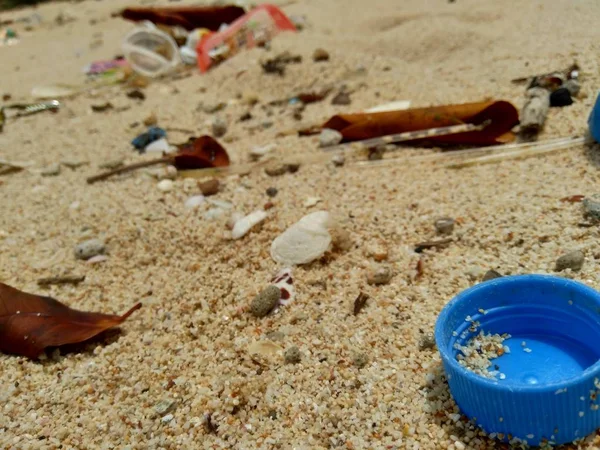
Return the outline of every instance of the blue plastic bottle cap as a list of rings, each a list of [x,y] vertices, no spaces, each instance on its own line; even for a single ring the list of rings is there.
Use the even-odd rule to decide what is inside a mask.
[[[600,92],[597,97],[596,101],[588,119],[588,125],[589,131],[591,135],[596,142],[600,142]]]
[[[578,282],[558,277],[539,275],[524,275],[499,278],[477,285],[460,293],[444,307],[436,322],[435,337],[447,377],[451,393],[462,412],[488,433],[506,441],[516,438],[530,445],[540,445],[547,443],[563,444],[582,438],[600,428],[600,293]],[[482,331],[486,333],[511,335],[502,343],[511,350],[490,361],[502,375],[488,378],[467,369],[458,363],[456,344],[463,346]]]

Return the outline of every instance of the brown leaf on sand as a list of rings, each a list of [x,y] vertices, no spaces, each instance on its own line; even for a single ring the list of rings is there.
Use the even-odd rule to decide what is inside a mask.
[[[221,144],[211,136],[205,135],[198,138],[192,138],[186,143],[179,146],[179,150],[174,157],[174,165],[181,170],[228,166],[231,163],[227,152]]]
[[[90,184],[110,177],[114,175],[129,172],[134,170],[159,164],[170,164],[181,170],[211,168],[229,166],[230,162],[229,155],[223,146],[215,139],[208,135],[204,135],[198,138],[191,138],[185,143],[178,146],[178,150],[175,154],[166,156],[148,161],[144,161],[110,170],[88,178],[87,181]]]
[[[122,323],[135,311],[142,307],[141,302],[135,305],[123,315],[116,315],[86,312],[72,309],[52,298],[26,293],[0,282],[0,351],[24,356],[34,359],[47,347],[52,347],[83,342],[105,331]]]
[[[363,140],[386,135],[468,123],[478,125],[490,120],[490,124],[481,130],[428,138],[425,139],[436,143],[453,144],[489,145],[506,143],[514,140],[514,134],[510,131],[519,121],[518,111],[512,104],[506,101],[489,101],[483,102],[450,105],[371,113],[341,114],[333,116],[322,127],[332,129],[342,132],[344,142]]]

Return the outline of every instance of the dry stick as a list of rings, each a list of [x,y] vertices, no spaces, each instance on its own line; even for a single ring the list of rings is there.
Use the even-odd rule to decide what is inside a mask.
[[[535,87],[527,90],[527,99],[520,115],[520,132],[522,136],[528,139],[533,139],[537,138],[537,134],[542,130],[550,107],[550,92],[546,89],[539,87]]]
[[[37,284],[40,286],[44,286],[60,284],[77,284],[85,280],[85,275],[66,275],[62,276],[58,276],[38,279]]]
[[[97,181],[103,180],[110,177],[114,175],[129,172],[141,168],[147,167],[164,163],[169,163],[173,162],[173,156],[166,156],[161,158],[153,160],[140,162],[107,171],[91,177],[87,178],[87,183],[91,184]]]

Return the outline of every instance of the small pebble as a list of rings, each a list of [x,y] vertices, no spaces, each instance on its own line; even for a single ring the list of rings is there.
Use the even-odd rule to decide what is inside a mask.
[[[288,166],[284,164],[272,164],[265,168],[265,173],[270,176],[274,177],[275,176],[280,176],[284,174],[288,171]]]
[[[386,151],[386,146],[382,145],[380,145],[373,148],[369,149],[368,159],[372,161],[376,160],[380,160],[384,158],[383,157]]]
[[[251,303],[250,307],[250,311],[254,316],[259,317],[265,317],[277,304],[281,296],[281,291],[277,286],[271,285],[262,291],[255,297]]]
[[[577,250],[568,253],[558,258],[556,262],[555,271],[562,271],[566,269],[570,269],[574,271],[578,271],[582,268],[585,258],[583,252]]]
[[[167,166],[148,171],[148,173],[154,177],[159,180],[163,180],[167,179],[169,180],[173,180],[177,178],[177,169],[173,166],[169,165]]]
[[[325,50],[321,48],[317,48],[314,52],[312,58],[314,62],[319,62],[328,61],[330,57],[329,53]]]
[[[424,351],[422,350],[432,349],[436,346],[435,341],[433,333],[425,333],[420,336],[418,347],[419,345],[419,350]]]
[[[450,234],[452,233],[454,229],[455,221],[454,219],[447,217],[443,217],[445,218],[440,218],[435,221],[435,225],[436,231],[440,234]]]
[[[586,197],[583,201],[583,205],[586,215],[591,219],[598,221],[600,221],[600,194],[594,194],[589,197]]]
[[[571,97],[571,94],[567,88],[561,87],[555,91],[550,94],[550,106],[555,107],[562,107],[572,105],[573,101]]]
[[[359,368],[362,368],[366,366],[368,362],[368,355],[364,353],[358,353],[353,356],[353,364]]]
[[[196,195],[191,197],[189,197],[186,201],[184,206],[188,209],[192,209],[196,208],[201,205],[205,202],[205,199],[203,195]]]
[[[472,267],[467,270],[465,274],[466,274],[468,278],[472,281],[476,281],[476,280],[480,279],[483,274],[483,270],[479,267]]]
[[[143,119],[143,123],[144,125],[149,127],[151,126],[155,126],[158,122],[157,115],[156,117],[155,113],[151,113]]]
[[[174,418],[173,414],[167,414],[166,416],[162,417],[161,421],[164,423],[166,423],[170,422]]]
[[[167,192],[172,190],[174,184],[172,180],[168,179],[165,179],[160,181],[157,185],[158,189],[163,192]]]
[[[483,282],[494,279],[502,277],[503,275],[500,274],[500,273],[495,270],[491,269],[486,272],[482,279]]]
[[[227,131],[227,122],[222,118],[218,116],[215,116],[212,121],[211,128],[212,126],[212,133],[214,137],[221,137],[225,135]]]
[[[327,147],[336,145],[340,143],[343,139],[343,135],[339,132],[335,130],[326,128],[321,131],[319,138],[319,143],[320,147]]]
[[[334,248],[338,249],[342,251],[347,251],[351,249],[353,245],[353,242],[350,234],[347,230],[340,228],[336,228],[331,231],[333,244]]]
[[[277,411],[274,409],[270,409],[268,413],[268,417],[273,420],[276,420],[278,418]]]
[[[287,171],[291,173],[295,173],[299,170],[300,166],[300,164],[298,163],[290,163],[286,165],[287,167]]]
[[[216,103],[200,104],[197,108],[197,110],[201,110],[208,114],[213,114],[225,108],[226,107],[226,103],[222,102],[214,102]]]
[[[390,269],[386,267],[382,267],[373,272],[368,275],[367,279],[367,283],[371,285],[382,285],[387,284],[391,281],[392,277],[392,273]]]
[[[350,95],[346,92],[340,92],[332,98],[331,104],[334,105],[349,105],[351,104],[351,100]]]
[[[105,244],[102,240],[98,239],[91,239],[78,244],[75,248],[75,258],[83,260],[87,260],[91,258],[104,253],[105,251]]]
[[[61,170],[61,166],[58,164],[53,164],[45,168],[40,172],[42,176],[56,176],[60,174]]]
[[[278,192],[278,190],[274,187],[269,187],[268,189],[267,187],[266,193],[268,196],[272,198],[276,196]]]
[[[332,162],[335,166],[340,167],[344,165],[345,163],[345,156],[342,154],[336,154],[338,155],[334,155],[332,159]]]
[[[301,354],[299,349],[297,346],[293,346],[289,348],[284,352],[284,359],[286,364],[295,364],[300,362],[301,360]]]
[[[282,342],[285,338],[285,334],[283,332],[279,331],[271,331],[266,334],[266,337],[270,340],[274,341],[278,341]]]
[[[200,182],[198,183],[198,187],[204,196],[210,196],[215,194],[218,193],[220,187],[220,183],[218,179],[212,179],[204,182]]]

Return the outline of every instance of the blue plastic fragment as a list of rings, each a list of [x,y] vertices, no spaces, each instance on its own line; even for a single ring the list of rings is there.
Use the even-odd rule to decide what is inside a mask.
[[[588,127],[591,135],[596,142],[600,142],[600,92],[597,97],[596,101],[588,119]]]
[[[477,285],[460,293],[444,307],[436,323],[435,338],[443,363],[451,393],[462,412],[488,433],[495,433],[498,438],[505,441],[517,438],[532,446],[547,443],[563,444],[582,438],[600,428],[600,293],[580,283],[564,278],[541,275],[521,275],[494,279]],[[491,360],[492,368],[500,373],[490,379],[467,369],[458,363],[456,357],[459,351],[454,345],[465,346],[473,336],[479,332],[511,335],[502,343],[510,350]]]
[[[141,153],[143,153],[145,148],[151,143],[164,137],[166,137],[167,133],[164,129],[157,127],[150,127],[147,131],[141,134],[135,138],[131,141],[132,145]]]

